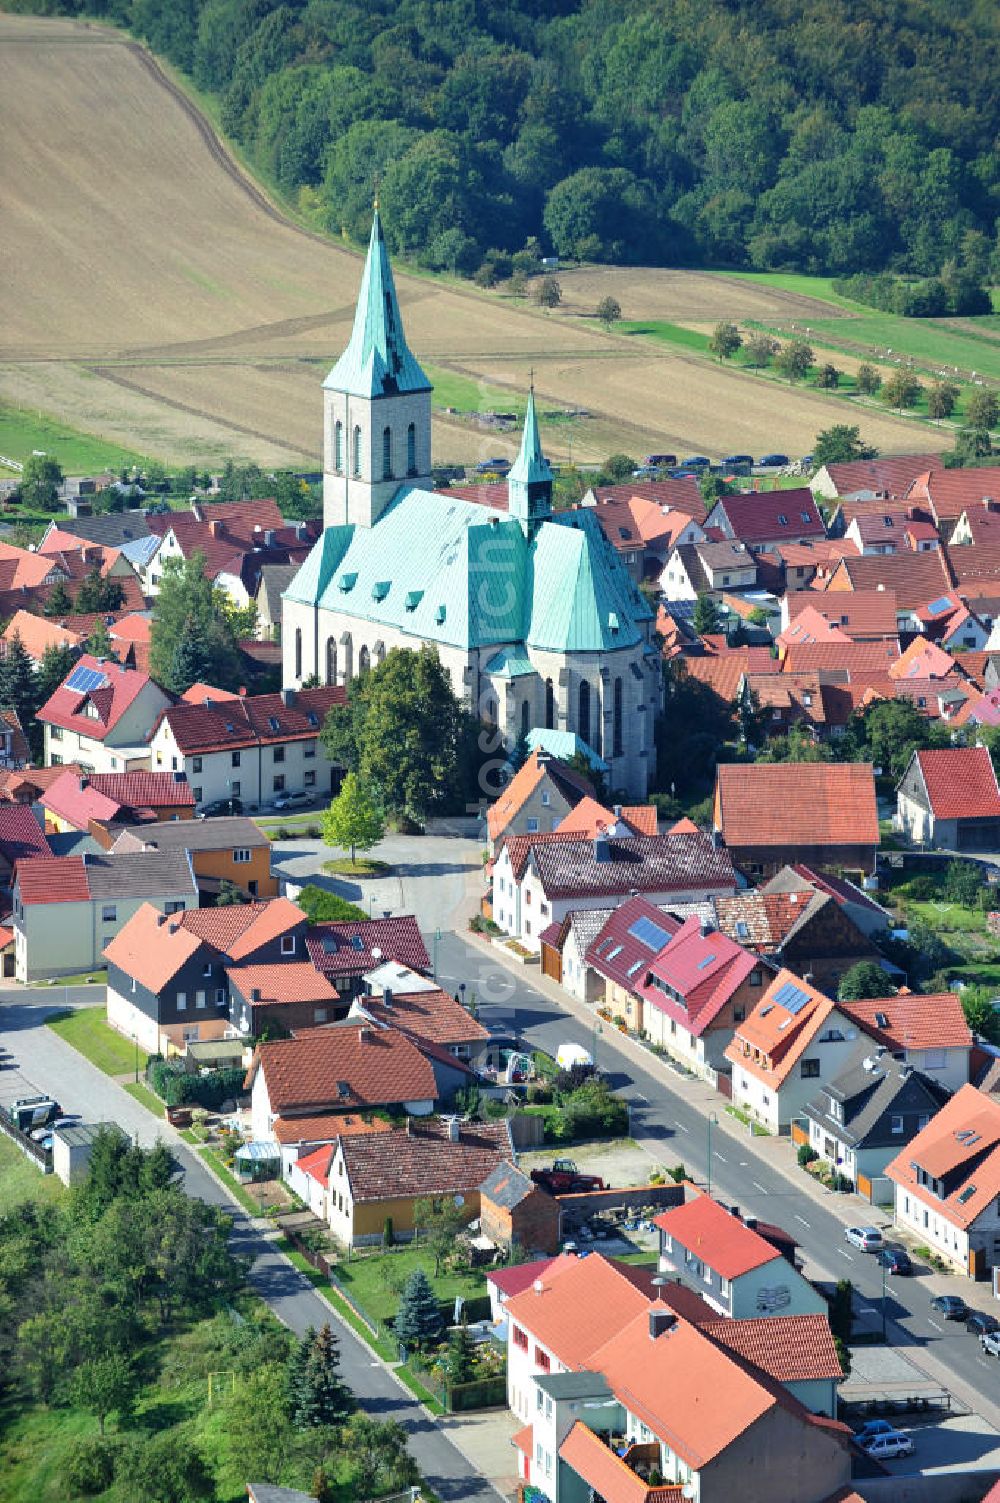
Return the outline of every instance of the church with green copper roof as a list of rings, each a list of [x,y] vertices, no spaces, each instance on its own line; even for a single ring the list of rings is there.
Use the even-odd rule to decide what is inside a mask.
[[[645,797],[654,768],[653,723],[661,701],[660,655],[653,642],[653,614],[590,510],[553,511],[553,475],[543,452],[534,397],[530,392],[519,454],[494,505],[471,500],[433,488],[431,473],[431,383],[406,342],[388,253],[376,208],[350,342],[323,383],[324,463],[324,532],[282,598],[283,683],[293,689],[315,674],[326,684],[343,684],[376,664],[393,648],[434,644],[456,690],[482,720],[498,728],[508,749],[535,729],[574,735],[608,766],[608,786],[633,800]]]

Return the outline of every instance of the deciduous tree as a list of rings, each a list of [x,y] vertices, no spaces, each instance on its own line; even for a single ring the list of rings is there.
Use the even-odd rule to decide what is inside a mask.
[[[877,458],[878,450],[862,440],[858,425],[837,424],[818,433],[813,448],[813,460],[817,469],[830,464]]]
[[[861,961],[848,969],[841,978],[838,988],[838,999],[844,1001],[853,1001],[866,998],[885,998],[895,995],[896,990],[886,970],[875,961]]]
[[[731,322],[720,322],[715,327],[709,342],[709,349],[721,361],[731,359],[743,345],[743,340],[736,325]]]
[[[812,365],[814,360],[813,350],[809,344],[800,340],[793,340],[780,347],[774,358],[774,367],[792,383],[804,379]]]
[[[996,428],[1000,417],[1000,400],[994,391],[987,389],[978,389],[971,394],[965,406],[965,420],[967,425],[974,430],[990,430]]]
[[[159,593],[154,600],[150,652],[150,673],[157,683],[174,692],[181,692],[190,685],[175,679],[175,660],[179,645],[191,628],[189,623],[196,623],[210,650],[212,683],[221,688],[237,688],[240,675],[239,657],[228,621],[224,613],[221,593],[206,576],[204,555],[198,552],[185,560],[169,559],[164,562]]]
[[[356,852],[369,850],[383,839],[385,832],[385,816],[381,801],[375,789],[353,772],[347,772],[340,789],[323,816],[323,837],[327,844],[350,850],[352,864],[356,865]]]
[[[611,329],[622,317],[622,311],[620,303],[610,295],[603,298],[598,304],[596,310],[596,316],[606,329]]]
[[[873,395],[878,392],[882,384],[882,378],[877,368],[868,363],[862,363],[858,368],[855,379],[855,386],[858,393],[864,395]]]
[[[762,333],[756,333],[749,336],[745,342],[744,347],[747,363],[754,369],[766,368],[770,365],[779,347],[778,343],[772,336]]]
[[[64,479],[62,467],[52,456],[42,453],[33,453],[26,458],[18,489],[22,502],[29,506],[49,508],[57,501],[59,487]]]
[[[896,370],[886,379],[881,388],[881,400],[887,405],[899,411],[912,408],[916,405],[923,389],[916,377],[906,370]]]
[[[539,281],[535,289],[535,300],[542,308],[551,309],[557,307],[561,303],[562,297],[561,285],[554,276],[545,276]]]

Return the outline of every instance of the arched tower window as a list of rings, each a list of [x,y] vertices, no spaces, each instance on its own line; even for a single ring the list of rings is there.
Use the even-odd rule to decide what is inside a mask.
[[[545,681],[545,725],[549,730],[555,727],[555,711],[553,681],[550,678]]]
[[[613,702],[613,757],[620,757],[623,753],[623,679],[619,676],[614,679]]]
[[[302,675],[302,633],[301,628],[296,628],[295,635],[295,675],[296,679],[300,679]]]
[[[335,638],[329,637],[327,641],[326,654],[326,684],[335,686],[337,682],[337,647]]]
[[[589,682],[582,680],[579,687],[578,702],[577,733],[589,746],[591,743],[591,694]]]
[[[341,421],[337,419],[334,429],[334,470],[339,473],[343,472],[343,425]]]
[[[408,426],[407,433],[407,476],[415,476],[417,472],[416,447],[416,431],[415,424],[411,422]]]
[[[368,673],[370,668],[370,653],[367,645],[363,645],[359,650],[358,659],[358,671],[359,675],[364,675]]]
[[[353,431],[353,443],[352,468],[354,476],[360,476],[362,467],[362,458],[361,427],[356,425]]]
[[[520,727],[520,733],[521,739],[525,739],[531,728],[531,707],[529,701],[526,699],[521,702]]]
[[[383,431],[383,479],[391,479],[393,474],[392,459],[392,445],[391,430],[389,426],[386,426]]]

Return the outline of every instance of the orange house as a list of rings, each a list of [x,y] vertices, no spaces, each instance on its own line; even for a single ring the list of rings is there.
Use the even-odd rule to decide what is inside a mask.
[[[115,854],[146,849],[182,848],[189,851],[199,890],[208,895],[217,894],[224,879],[232,882],[251,898],[270,898],[278,895],[278,878],[271,873],[271,843],[252,820],[237,815],[182,822],[172,821],[131,826],[121,832],[111,849]]]

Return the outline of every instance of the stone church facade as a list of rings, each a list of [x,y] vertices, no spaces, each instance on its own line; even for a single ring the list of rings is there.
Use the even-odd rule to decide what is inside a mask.
[[[392,648],[434,644],[455,688],[485,722],[497,727],[508,750],[534,729],[574,735],[606,764],[608,787],[636,800],[645,797],[654,769],[654,721],[662,699],[661,659],[653,640],[653,615],[590,511],[552,512],[552,473],[542,452],[532,392],[520,451],[507,480],[507,510],[431,489],[431,384],[406,344],[385,243],[376,211],[351,341],[324,383],[324,532],[282,599],[283,684],[295,688],[315,674],[322,683],[343,684],[379,663]]]

